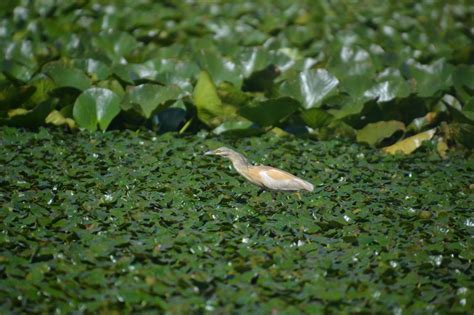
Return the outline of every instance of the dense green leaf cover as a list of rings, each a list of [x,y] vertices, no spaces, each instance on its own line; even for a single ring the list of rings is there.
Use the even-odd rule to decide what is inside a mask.
[[[425,143],[420,151],[407,157],[383,155],[377,151],[338,140],[319,142],[269,136],[229,140],[204,136],[180,137],[170,133],[160,136],[150,132],[66,133],[41,129],[36,133],[7,128],[0,128],[0,309],[0,313],[129,313],[167,311],[178,314],[207,312],[248,314],[347,313],[392,313],[397,314],[472,313],[474,306],[474,277],[472,263],[474,256],[474,158],[457,153],[442,161],[430,143]],[[289,170],[315,184],[315,193],[303,195],[301,202],[290,195],[280,195],[274,204],[267,193],[258,196],[256,188],[237,176],[225,160],[201,155],[204,151],[224,144],[234,147],[255,161]]]
[[[461,128],[464,133],[454,138],[459,143],[472,146],[463,136],[473,137],[474,53],[473,29],[474,5],[472,1],[423,0],[414,2],[406,1],[345,0],[209,1],[42,1],[10,0],[0,6],[0,125],[36,127],[45,123],[45,117],[53,110],[61,111],[65,118],[74,118],[80,128],[93,129],[149,127],[163,131],[214,129],[216,134],[227,133],[246,135],[268,131],[273,125],[295,133],[310,133],[318,137],[348,136],[358,140],[357,131],[372,123],[379,123],[380,128],[370,128],[372,144],[380,144],[387,133],[376,133],[384,128],[384,122],[396,121],[406,126],[430,113],[439,114],[424,130],[448,121],[449,127],[441,136],[447,138]],[[71,114],[82,104],[76,100],[91,88],[109,89],[119,97],[120,114],[115,106],[104,107],[104,121],[92,110],[78,116]],[[421,130],[405,129],[394,141]]]

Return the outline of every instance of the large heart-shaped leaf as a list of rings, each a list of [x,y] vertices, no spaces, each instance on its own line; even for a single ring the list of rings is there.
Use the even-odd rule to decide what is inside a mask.
[[[230,60],[227,60],[222,56],[211,51],[205,51],[201,50],[197,56],[201,70],[207,71],[217,85],[223,82],[231,82],[234,86],[239,87],[242,85],[243,76],[237,64]]]
[[[369,123],[363,128],[357,131],[357,142],[364,142],[370,145],[375,145],[384,139],[391,136],[397,131],[404,130],[406,126],[402,122],[393,120],[391,121],[384,121],[373,123]]]
[[[458,65],[453,73],[453,83],[455,87],[458,97],[465,102],[469,101],[472,96],[474,88],[474,65]]]
[[[152,66],[153,71],[156,73],[153,79],[163,84],[168,85],[176,85],[185,91],[191,93],[193,88],[191,82],[193,80],[196,78],[200,71],[199,67],[195,63],[188,60],[186,61],[179,60],[173,59],[164,59],[160,58],[159,60],[150,60],[142,65],[148,66]]]
[[[331,59],[328,65],[328,69],[333,73],[339,78],[343,78],[347,76],[351,76],[360,75],[368,77],[372,77],[375,73],[375,68],[371,57],[368,51],[362,48],[357,47],[353,47],[349,45],[346,45],[339,49],[339,54],[336,53]]]
[[[124,57],[139,46],[139,42],[131,35],[125,32],[116,33],[112,32],[110,33],[103,33],[98,36],[93,37],[93,45],[102,51],[105,51],[108,56],[112,62],[118,62]]]
[[[364,105],[367,100],[365,97],[358,97],[358,98],[350,96],[342,97],[340,99],[340,108],[336,109],[337,108],[333,108],[329,109],[326,111],[337,119],[341,119],[349,116],[358,114],[364,109]]]
[[[244,77],[248,77],[256,71],[260,71],[269,65],[269,60],[270,56],[267,50],[260,48],[255,48],[247,48],[243,49],[237,57],[239,64],[240,62],[242,72]]]
[[[45,66],[45,70],[48,75],[52,78],[55,83],[57,88],[69,87],[77,89],[81,91],[85,90],[91,86],[91,82],[89,78],[83,71],[79,69],[66,66],[59,62],[51,62]]]
[[[425,65],[413,61],[409,61],[408,66],[405,70],[409,78],[414,79],[417,95],[421,97],[431,97],[438,93],[448,90],[452,85],[452,74],[454,69],[452,65],[448,64],[444,59],[440,59],[429,65]]]
[[[245,120],[241,119],[242,120],[233,120],[227,121],[223,123],[214,129],[213,132],[218,135],[242,136],[253,136],[263,132],[263,130],[250,121]]]
[[[474,97],[472,97],[466,104],[462,109],[463,114],[467,117],[473,121],[474,121]]]
[[[399,80],[395,79],[388,80],[377,84],[373,87],[365,92],[364,96],[370,99],[376,98],[378,103],[387,102],[399,97],[401,98],[406,97],[410,94],[409,86],[404,80],[400,78]]]
[[[288,116],[294,112],[300,107],[300,103],[294,99],[290,97],[280,97],[282,98],[272,99],[260,102],[257,102],[249,106],[244,107],[240,109],[239,113],[244,117],[262,126],[270,126],[275,124],[282,119]]]
[[[453,82],[456,87],[460,87],[465,86],[473,90],[474,90],[474,65],[459,65],[455,70],[453,73]]]
[[[0,71],[1,71],[9,78],[10,78],[24,82],[28,81],[32,76],[33,76],[34,72],[31,68],[25,66],[18,62],[11,60],[3,60],[3,62],[0,62]]]
[[[127,93],[126,97],[126,101],[131,103],[138,104],[146,118],[150,117],[153,111],[154,111],[161,105],[170,100],[174,100],[180,98],[180,92],[179,88],[171,86],[162,86],[154,84],[143,84],[133,88]]]
[[[120,103],[121,99],[117,94],[110,90],[102,88],[90,88],[82,93],[77,99],[74,105],[73,112],[73,117],[79,126],[90,131],[96,131],[98,125],[101,130],[106,130],[113,119],[120,111]]]
[[[95,80],[105,80],[109,76],[111,72],[109,67],[104,63],[101,61],[95,59],[89,58],[87,59],[82,59],[76,60],[74,61],[74,65],[80,69],[86,72]]]
[[[346,93],[355,98],[363,98],[366,91],[370,89],[374,84],[374,80],[369,77],[362,75],[354,75],[350,76],[347,76],[341,79],[340,86],[340,90]]]
[[[298,76],[283,83],[280,89],[281,95],[290,96],[300,101],[304,108],[308,109],[316,107],[320,107],[324,99],[333,92],[335,91],[339,83],[338,79],[332,75],[327,71],[323,69],[312,69],[301,72]]]
[[[332,121],[334,117],[330,114],[323,110],[318,108],[312,108],[314,109],[307,110],[302,113],[301,116],[304,121],[309,127],[314,128],[320,128],[326,126]]]
[[[2,59],[14,61],[20,64],[25,66],[30,69],[34,68],[36,64],[34,46],[32,41],[28,40],[23,40],[19,41],[13,40],[9,41],[7,45],[2,43],[1,51],[3,47],[7,48],[3,51],[4,54]],[[1,12],[7,12],[6,10]]]

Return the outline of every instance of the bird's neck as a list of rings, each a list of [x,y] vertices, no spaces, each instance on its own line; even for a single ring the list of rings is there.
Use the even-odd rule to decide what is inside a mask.
[[[229,156],[234,168],[240,173],[246,170],[250,164],[244,156],[240,154],[235,154],[237,155]]]

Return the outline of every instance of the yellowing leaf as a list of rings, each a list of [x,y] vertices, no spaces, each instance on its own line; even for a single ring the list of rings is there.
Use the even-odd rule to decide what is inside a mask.
[[[18,108],[10,110],[8,112],[8,117],[12,117],[20,115],[24,115],[24,114],[28,113],[28,110],[27,110],[23,108]]]
[[[287,137],[291,135],[291,134],[278,127],[274,127],[269,131],[270,133],[275,135],[279,137]]]
[[[75,121],[73,119],[64,117],[59,111],[55,110],[54,110],[45,118],[45,122],[49,124],[52,124],[57,126],[66,124],[70,129],[72,129],[76,127]]]
[[[409,154],[411,153],[421,146],[422,142],[431,139],[435,133],[435,128],[429,130],[415,135],[407,138],[396,143],[390,146],[383,148],[382,150],[387,153],[394,154],[399,151],[405,154]]]

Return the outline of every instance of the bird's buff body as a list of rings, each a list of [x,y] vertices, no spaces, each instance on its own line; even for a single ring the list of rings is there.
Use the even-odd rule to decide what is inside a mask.
[[[314,188],[312,184],[289,173],[279,169],[268,166],[250,164],[242,154],[225,147],[222,147],[215,150],[206,152],[205,155],[219,155],[229,159],[232,163],[237,172],[247,179],[249,181],[263,189],[269,190],[273,192],[279,191],[290,192],[298,192],[304,190],[312,192]]]

